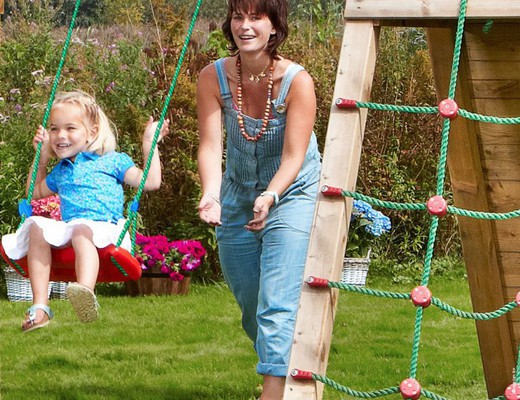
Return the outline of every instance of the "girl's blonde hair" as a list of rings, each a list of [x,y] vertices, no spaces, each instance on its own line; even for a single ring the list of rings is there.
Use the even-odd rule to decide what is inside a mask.
[[[101,155],[115,150],[117,145],[116,136],[114,132],[113,125],[103,111],[97,104],[94,98],[90,95],[80,90],[73,90],[75,91],[61,92],[57,93],[54,101],[53,106],[60,104],[72,104],[80,108],[84,117],[83,123],[88,131],[92,131],[95,126],[97,126],[97,133],[93,141],[89,143],[88,150]]]

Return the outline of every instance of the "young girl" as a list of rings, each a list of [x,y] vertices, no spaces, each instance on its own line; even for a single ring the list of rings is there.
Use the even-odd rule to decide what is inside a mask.
[[[124,226],[123,211],[124,203],[123,182],[137,188],[141,181],[143,171],[135,165],[127,154],[116,152],[116,138],[108,118],[90,95],[80,91],[58,93],[51,109],[48,132],[40,125],[32,142],[35,147],[42,143],[33,198],[37,199],[58,193],[61,201],[62,222],[38,216],[29,217],[15,233],[2,237],[2,244],[7,255],[14,261],[27,255],[31,286],[33,293],[33,304],[29,309],[22,324],[22,331],[27,332],[48,325],[54,315],[48,305],[47,291],[51,265],[51,247],[72,246],[75,252],[77,283],[69,283],[67,290],[67,296],[81,322],[90,322],[98,318],[98,306],[94,292],[99,268],[99,260],[96,248],[102,248],[116,243]],[[161,183],[161,168],[158,150],[155,148],[144,190],[157,190]],[[145,163],[149,156],[157,123],[150,117],[143,136],[143,156]],[[48,162],[54,156],[60,160],[48,175],[46,171]],[[166,120],[160,132],[160,140],[168,133],[169,120]],[[129,250],[131,245],[128,235],[120,246]],[[26,184],[29,189],[32,168]]]

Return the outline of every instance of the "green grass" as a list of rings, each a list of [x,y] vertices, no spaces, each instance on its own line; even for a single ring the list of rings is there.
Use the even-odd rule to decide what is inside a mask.
[[[256,357],[251,345],[240,328],[238,307],[224,285],[192,285],[189,296],[147,297],[133,297],[100,295],[101,319],[93,324],[80,324],[67,301],[53,300],[51,305],[56,314],[52,324],[44,329],[22,335],[19,326],[28,303],[0,302],[0,400],[35,399],[112,399],[247,400],[258,394],[257,388],[262,379],[255,374]],[[337,314],[327,376],[339,383],[357,390],[373,390],[397,385],[408,375],[414,317],[414,309],[407,301],[379,299],[364,295],[342,292]],[[450,399],[486,399],[479,352],[473,322],[449,316],[432,307],[426,310],[417,378],[425,388]],[[431,285],[434,295],[457,307],[470,309],[466,281],[439,280],[439,286]],[[324,399],[348,399],[353,398],[326,387]],[[388,290],[409,292],[410,287],[392,285]],[[400,394],[384,398],[401,399]]]

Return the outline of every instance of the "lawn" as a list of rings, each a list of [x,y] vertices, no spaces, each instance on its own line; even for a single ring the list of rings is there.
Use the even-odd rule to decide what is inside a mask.
[[[239,311],[228,289],[222,284],[207,285],[192,285],[189,296],[139,297],[100,295],[101,317],[99,321],[83,325],[77,321],[68,302],[54,299],[51,305],[57,315],[48,328],[22,335],[19,328],[27,303],[0,302],[0,400],[37,399],[110,399],[249,400],[259,395],[258,386],[262,381],[255,373],[256,357],[239,324]],[[398,385],[408,374],[415,309],[406,301],[377,299],[365,295],[341,292],[329,362],[328,377],[356,390],[373,390]],[[426,389],[450,399],[486,399],[474,322],[447,315],[432,306],[425,313],[417,377]],[[456,307],[470,310],[467,283],[463,280],[445,280],[431,286],[433,294]],[[348,399],[353,398],[326,387],[324,399]],[[411,287],[391,285],[387,290],[408,292]],[[401,395],[391,395],[384,398],[401,399]],[[383,280],[375,283],[384,288]]]

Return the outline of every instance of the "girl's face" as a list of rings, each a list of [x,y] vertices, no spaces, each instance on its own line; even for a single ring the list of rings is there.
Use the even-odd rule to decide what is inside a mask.
[[[82,110],[77,106],[73,104],[63,103],[52,106],[49,121],[49,139],[52,150],[54,151],[58,158],[63,159],[67,158],[74,162],[78,153],[86,151],[90,142],[94,137],[94,131],[88,129],[84,122],[84,116]]]
[[[233,13],[231,23],[231,29],[235,43],[242,54],[249,52],[256,52],[264,50],[269,40],[270,36],[276,32],[269,18],[265,15],[260,15],[253,13],[248,13],[237,11]]]

